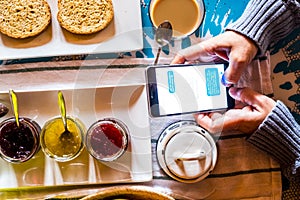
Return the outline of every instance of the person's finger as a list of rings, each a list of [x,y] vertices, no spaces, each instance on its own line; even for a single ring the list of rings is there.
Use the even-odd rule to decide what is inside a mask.
[[[244,52],[243,54],[242,50],[234,48],[232,48],[230,52],[228,54],[229,65],[224,74],[224,82],[230,84],[236,84],[240,78],[244,70],[245,70],[252,60],[252,56],[244,55],[248,52]]]
[[[185,63],[186,60],[183,55],[177,54],[172,61],[171,64],[181,64]]]
[[[216,120],[224,116],[222,115],[224,114],[222,114],[218,112],[212,112],[207,115],[213,120]]]
[[[226,86],[232,85],[237,83],[241,76],[242,73],[246,68],[248,66],[240,63],[235,62],[234,60],[229,58],[229,63],[228,67],[225,71],[222,78],[222,83]]]
[[[215,56],[214,52],[209,51],[210,47],[209,48],[209,43],[205,42],[205,44],[203,41],[203,44],[201,43],[191,46],[178,52],[177,54],[171,62],[171,64],[181,64],[181,63],[194,61],[196,60],[202,62],[213,62],[215,58]]]
[[[228,54],[228,50],[216,50],[215,53],[217,56],[223,60],[227,61],[228,63],[229,61]]]
[[[228,87],[236,83],[239,79],[241,75],[241,74],[247,66],[243,64],[239,56],[239,51],[235,52],[235,48],[236,49],[230,40],[228,42],[225,37],[216,36],[213,44],[211,44],[210,51],[213,51],[215,55],[229,63],[228,67],[222,77],[222,84]],[[226,33],[224,34],[228,34],[230,33]]]
[[[194,117],[196,122],[202,127],[207,130],[211,133],[219,133],[222,131],[224,123],[224,119],[222,114],[218,113],[213,113],[203,114],[199,113],[201,114],[195,114]]]
[[[229,93],[231,97],[238,101],[240,101],[246,104],[251,106],[260,111],[267,110],[269,111],[271,109],[275,106],[275,101],[249,88],[236,88],[234,87],[229,89]]]
[[[175,57],[171,63],[171,64],[184,63],[186,61],[197,60],[198,56],[202,54],[204,52],[198,43],[197,45],[191,46],[185,49],[180,50]]]
[[[229,51],[227,52],[228,54],[229,66],[226,70],[224,74],[224,82],[225,82],[233,84],[237,83],[240,78],[242,73],[252,61],[257,53],[258,49],[253,41],[243,35],[235,33],[236,32],[231,31],[227,31],[224,35],[226,34],[225,40],[227,38],[234,38],[233,40],[225,41],[224,44],[226,44]]]
[[[254,105],[258,103],[257,98],[256,100],[255,96],[260,94],[249,88],[239,88],[233,87],[229,89],[229,93],[231,97],[238,101],[240,101],[247,104],[248,105]]]

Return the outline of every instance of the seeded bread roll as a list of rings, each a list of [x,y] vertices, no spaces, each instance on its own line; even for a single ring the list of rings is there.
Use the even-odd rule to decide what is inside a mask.
[[[57,18],[61,26],[65,29],[73,33],[78,34],[89,34],[97,32],[103,29],[108,26],[108,24],[112,21],[114,14],[112,0],[88,0],[90,1],[82,0],[58,0],[58,11]]]
[[[0,0],[0,32],[13,38],[25,38],[37,35],[43,31],[49,24],[51,20],[51,13],[50,8],[46,0]]]

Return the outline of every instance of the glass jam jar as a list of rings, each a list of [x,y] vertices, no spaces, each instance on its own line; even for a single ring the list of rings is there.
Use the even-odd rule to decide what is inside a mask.
[[[15,118],[9,118],[0,123],[0,156],[5,160],[12,163],[21,163],[27,161],[34,156],[37,151],[39,150],[40,146],[39,136],[41,129],[39,125],[34,121],[28,118],[20,117],[19,120],[19,127],[17,124]]]
[[[61,117],[56,117],[46,122],[42,129],[40,137],[40,141],[43,152],[49,157],[55,159],[56,161],[63,162],[69,161],[77,157],[82,151],[84,146],[83,141],[83,137],[85,129],[82,123],[78,120],[76,120],[70,117],[67,117],[67,128],[69,132],[68,135],[61,136],[64,134],[65,128],[62,121]]]
[[[86,147],[90,154],[96,159],[100,161],[113,161],[117,159],[123,155],[126,150],[128,146],[128,134],[129,132],[127,126],[121,121],[117,119],[113,118],[106,118],[101,120],[100,120],[91,125],[87,132],[85,143],[86,143]]]

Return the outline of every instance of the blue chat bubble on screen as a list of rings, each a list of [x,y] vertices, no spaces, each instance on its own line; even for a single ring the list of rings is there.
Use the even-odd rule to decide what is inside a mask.
[[[207,68],[206,70],[205,68],[205,73],[206,85],[207,95],[210,96],[215,96],[220,95],[220,82],[218,70],[217,68]]]
[[[171,93],[175,93],[175,87],[174,72],[173,71],[169,71],[167,72],[168,78],[168,82],[169,92]]]

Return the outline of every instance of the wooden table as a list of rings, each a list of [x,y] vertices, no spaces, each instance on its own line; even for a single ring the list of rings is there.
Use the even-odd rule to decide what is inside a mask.
[[[149,0],[140,1],[144,46],[141,50],[109,54],[75,55],[12,59],[1,61],[0,76],[1,83],[0,90],[4,92],[12,88],[17,91],[42,91],[64,89],[71,89],[82,84],[89,87],[95,86],[95,81],[88,82],[87,79],[98,78],[94,76],[101,73],[101,79],[96,83],[98,87],[105,87],[113,85],[140,84],[145,85],[144,71],[145,67],[152,64],[158,47],[154,40],[153,30],[148,13]],[[153,180],[136,184],[148,185],[160,190],[193,199],[197,198],[206,199],[221,199],[225,196],[230,199],[253,198],[259,196],[263,199],[279,198],[281,191],[280,171],[276,162],[247,143],[243,134],[233,133],[222,135],[216,139],[219,151],[218,162],[214,171],[205,180],[195,184],[185,184],[174,181],[163,172],[157,162],[155,153],[157,139],[162,130],[168,125],[178,120],[178,116],[173,118],[149,119],[151,134],[152,158]],[[299,29],[288,36],[284,41],[280,41],[270,52],[274,97],[281,100],[289,106],[295,116],[299,117],[299,77],[299,49],[296,44],[299,40]],[[160,63],[168,63],[177,51],[200,41],[204,38],[214,36],[224,31],[225,26],[239,17],[248,1],[231,2],[227,0],[215,1],[204,1],[206,11],[204,21],[197,31],[189,37],[182,40],[173,41],[170,45],[163,47]],[[63,185],[47,187],[40,186],[15,188],[0,188],[0,198],[25,198],[29,197],[40,199],[41,196],[64,192],[71,192],[75,189],[82,191],[93,191],[111,185],[101,184],[89,184],[79,185],[75,183],[70,185]],[[280,65],[289,65],[288,71],[282,71]],[[0,166],[0,180],[5,175]],[[192,116],[188,115],[179,119],[192,119]],[[77,79],[81,76],[90,78],[84,79]]]

